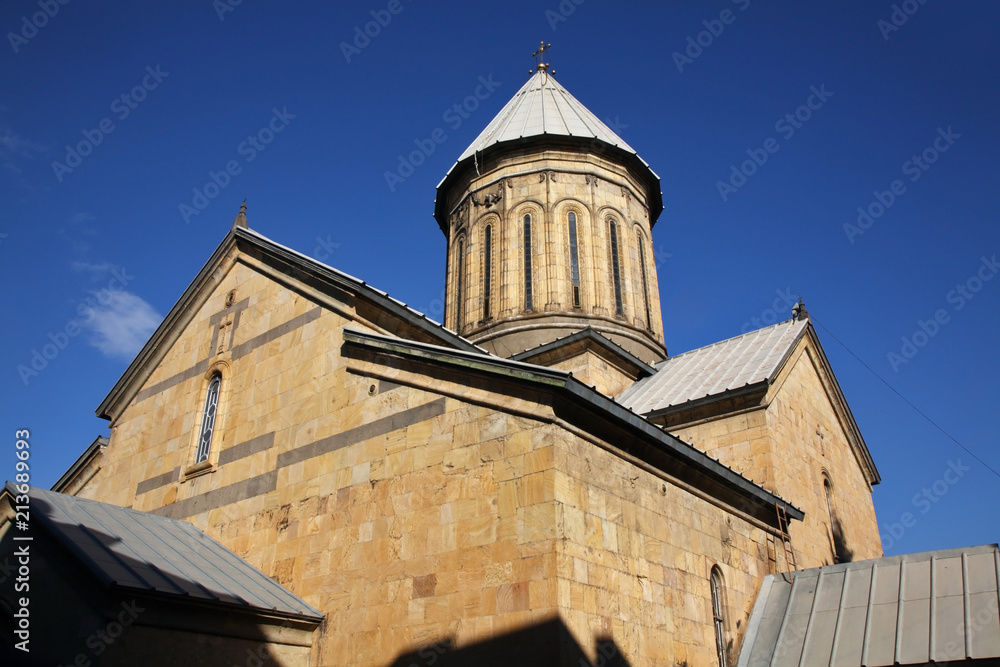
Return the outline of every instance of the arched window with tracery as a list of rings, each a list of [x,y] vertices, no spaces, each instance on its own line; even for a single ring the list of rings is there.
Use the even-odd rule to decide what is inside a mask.
[[[646,257],[644,242],[642,233],[637,231],[638,260],[640,268],[641,283],[646,325],[647,329],[652,329],[652,324],[650,315],[649,288],[645,257]]]
[[[609,235],[611,259],[611,270],[615,299],[615,315],[620,317],[624,316],[621,281],[620,258],[618,230],[617,223],[612,218],[609,222]]]
[[[458,242],[456,261],[455,285],[456,301],[455,309],[456,313],[455,322],[455,331],[461,334],[462,327],[464,292],[465,251],[465,239],[461,238]]]
[[[525,214],[523,218],[523,240],[524,262],[524,296],[525,310],[533,310],[532,278],[532,250],[531,227],[532,220],[530,214]]]
[[[571,275],[572,303],[574,308],[579,308],[581,304],[580,275],[577,230],[577,217],[575,212],[571,211],[568,214],[568,225],[569,247]]]
[[[725,628],[724,579],[718,566],[713,566],[710,577],[712,610],[716,641],[716,648],[719,667],[727,667]]]
[[[200,463],[209,459],[217,415],[221,385],[221,373],[215,373],[210,380],[204,406],[203,417],[196,455],[195,463]]]
[[[492,278],[492,225],[487,225],[484,230],[483,265],[483,308],[482,319],[485,321],[491,319],[491,300]]]

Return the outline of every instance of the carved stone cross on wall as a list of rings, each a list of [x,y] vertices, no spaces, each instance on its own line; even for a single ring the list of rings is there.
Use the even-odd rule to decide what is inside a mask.
[[[227,307],[211,316],[209,323],[212,328],[212,340],[209,352],[210,356],[220,354],[232,348],[236,329],[238,328],[242,312],[248,307],[249,298],[233,304],[233,299],[229,297]]]

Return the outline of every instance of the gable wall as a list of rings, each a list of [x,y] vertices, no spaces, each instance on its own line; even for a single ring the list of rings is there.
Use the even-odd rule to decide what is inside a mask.
[[[824,470],[832,483],[834,512],[844,534],[843,542],[853,560],[880,557],[882,552],[870,487],[849,444],[848,437],[821,380],[814,356],[819,354],[805,337],[793,351],[787,363],[760,406],[687,426],[669,428],[671,432],[789,501],[805,513],[805,521],[791,521],[789,530],[799,569],[833,563],[836,551],[823,486]]]
[[[842,530],[840,558],[844,560],[861,560],[883,556],[870,487],[850,445],[844,428],[820,379],[814,348],[803,340],[793,354],[794,363],[785,377],[779,379],[767,412],[769,425],[776,447],[773,472],[777,492],[801,508],[806,514],[804,522],[793,522],[790,531],[797,556],[801,553],[809,564],[832,564],[837,549],[823,484],[824,472],[831,481],[833,517]]]

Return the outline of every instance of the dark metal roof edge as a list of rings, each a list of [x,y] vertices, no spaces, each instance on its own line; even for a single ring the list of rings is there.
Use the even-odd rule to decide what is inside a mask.
[[[679,404],[651,411],[643,414],[645,418],[652,419],[718,402],[724,400],[754,393],[761,390],[766,390],[769,385],[769,380],[762,380],[755,383],[698,398]]]
[[[141,589],[113,584],[108,588],[115,591],[126,591],[131,595],[194,606],[239,613],[255,617],[272,617],[315,624],[321,623],[325,617],[323,613],[303,601],[303,605],[316,612],[295,612],[264,608],[249,604],[240,604],[217,599],[199,599],[188,596],[156,590]]]
[[[662,444],[665,449],[727,484],[754,497],[764,506],[772,509],[776,503],[784,507],[788,515],[797,520],[804,520],[804,512],[779,496],[768,491],[694,447],[684,442],[576,379],[568,372],[482,354],[461,353],[451,349],[349,329],[344,329],[345,342],[454,365],[460,359],[464,368],[507,375],[561,389],[607,415],[630,426]]]
[[[238,239],[252,242],[262,249],[310,271],[317,276],[325,278],[342,289],[353,292],[382,307],[416,327],[463,350],[482,353],[484,350],[439,323],[432,321],[425,315],[361,280],[278,243],[253,230],[239,228],[235,230]]]
[[[52,491],[61,492],[61,488],[72,480],[80,470],[86,466],[95,455],[103,450],[109,443],[109,438],[105,436],[98,436],[67,470],[50,488]]]
[[[622,357],[630,363],[638,367],[648,375],[655,374],[656,369],[610,339],[588,326],[582,330],[569,335],[524,351],[514,355],[510,359],[521,361],[576,342],[585,339],[590,339]]]

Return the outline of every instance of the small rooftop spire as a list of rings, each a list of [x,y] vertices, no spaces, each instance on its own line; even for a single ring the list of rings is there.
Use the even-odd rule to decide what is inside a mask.
[[[536,66],[534,70],[528,72],[532,74],[539,71],[548,71],[550,67],[546,54],[552,45],[541,41],[538,49],[532,55],[536,62]],[[553,69],[550,74],[555,74],[555,70]]]
[[[246,200],[245,197],[241,205],[240,210],[234,220],[233,227],[234,231],[238,227],[248,229],[248,223],[246,215]]]
[[[794,306],[792,310],[792,320],[797,321],[809,318],[809,313],[805,310],[804,300],[800,299]]]

